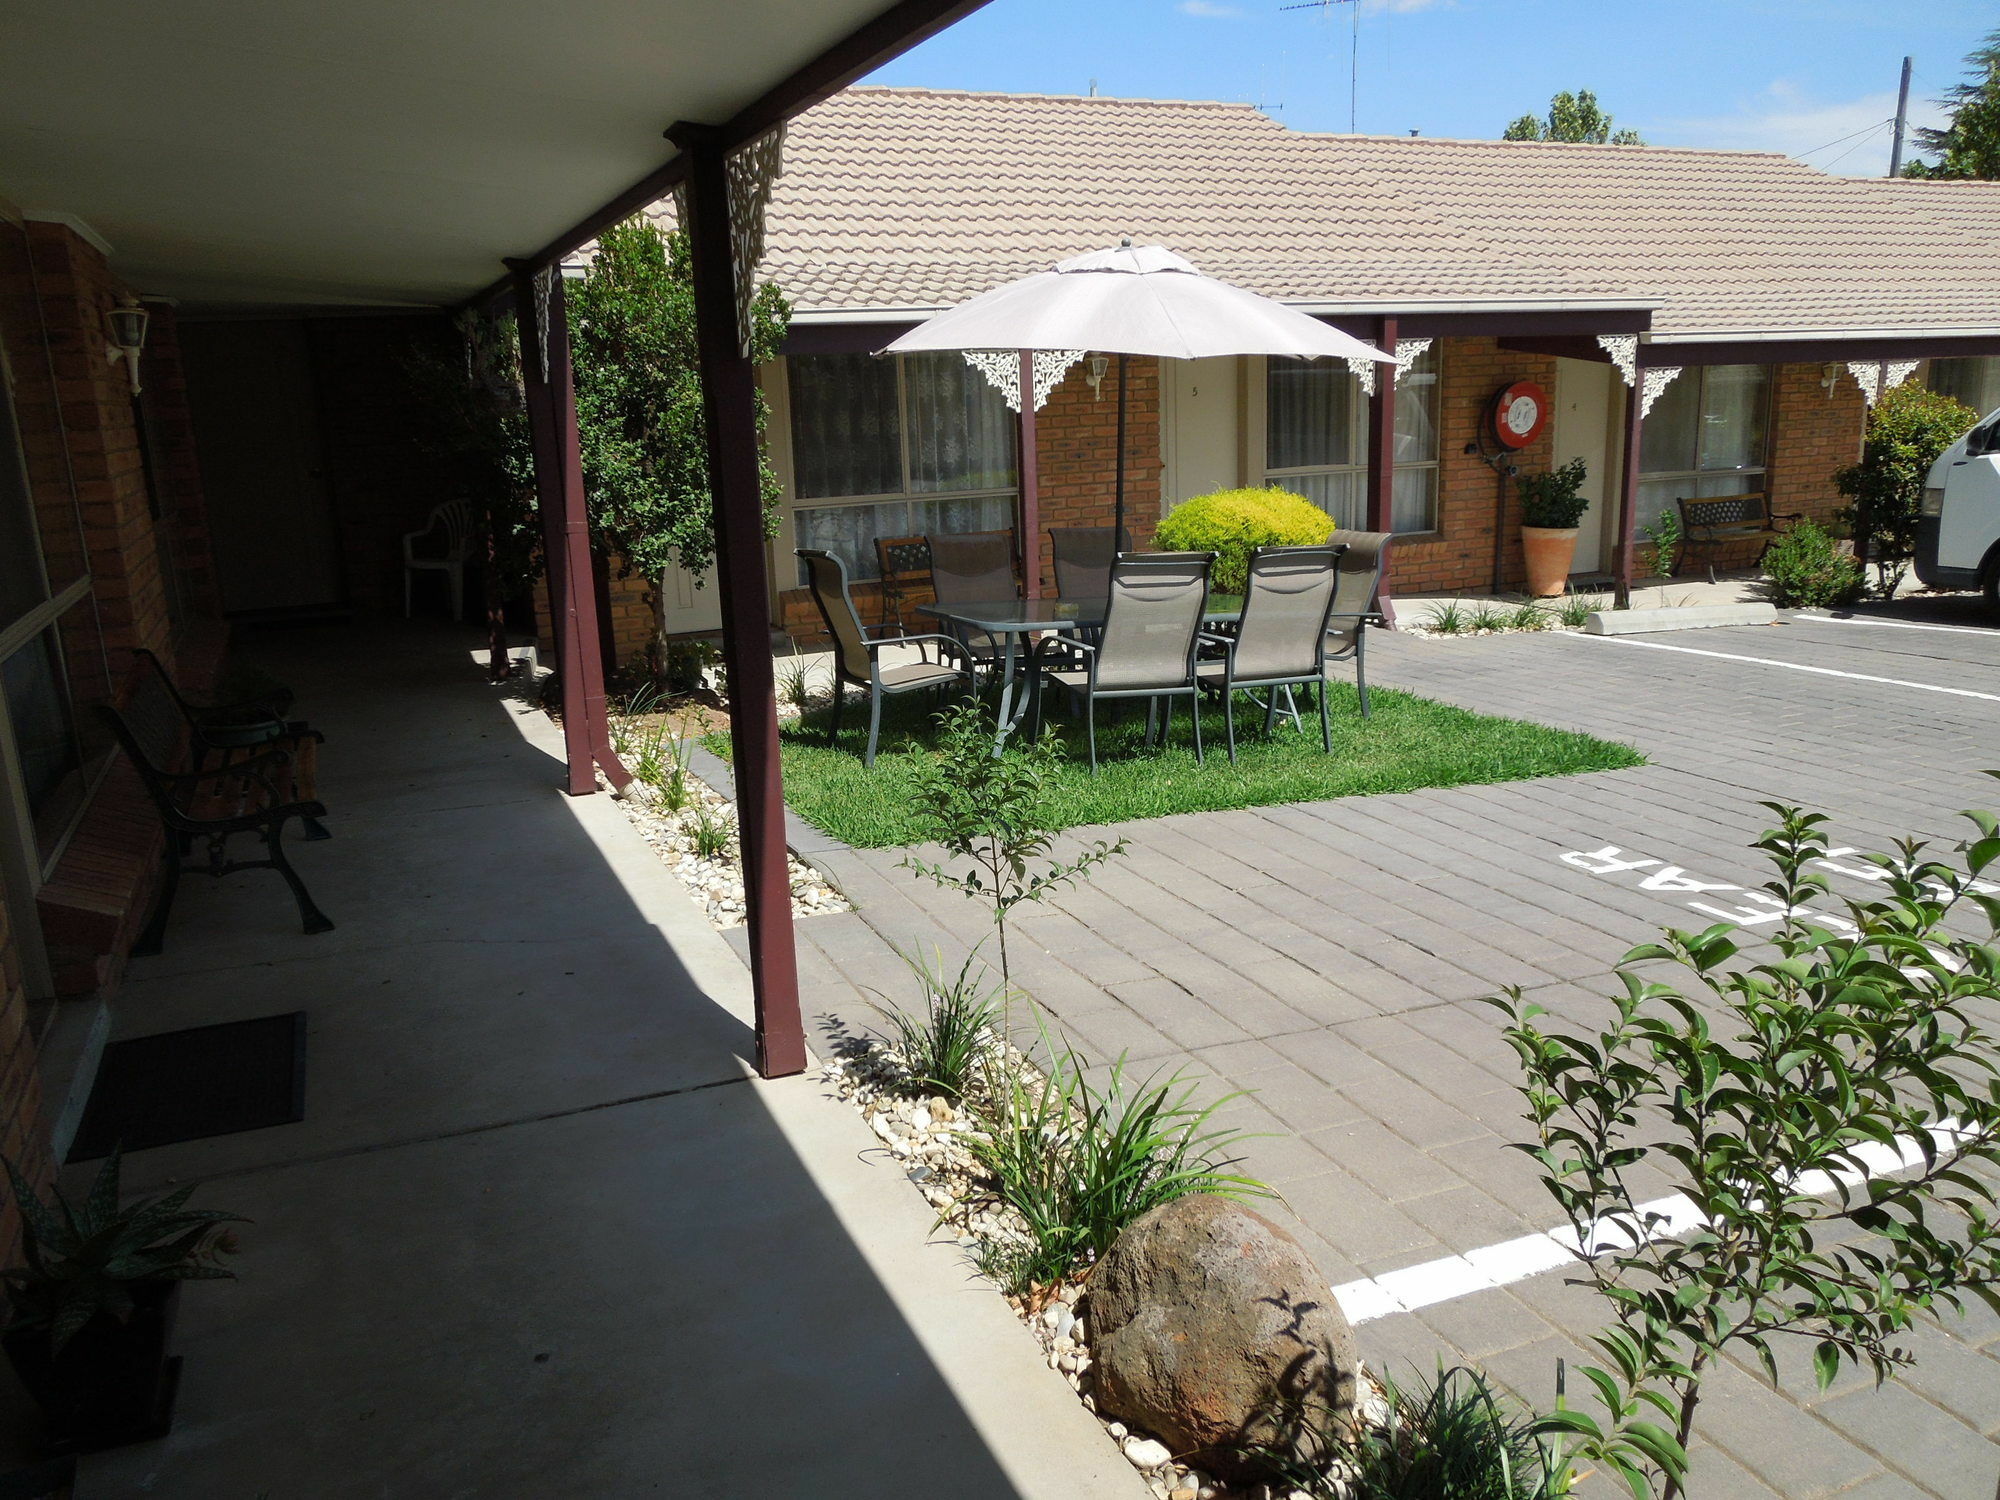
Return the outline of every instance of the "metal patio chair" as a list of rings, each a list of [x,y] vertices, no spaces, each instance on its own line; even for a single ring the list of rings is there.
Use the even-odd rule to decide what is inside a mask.
[[[1266,546],[1252,551],[1240,621],[1232,634],[1206,633],[1201,639],[1221,647],[1220,659],[1197,662],[1196,679],[1222,696],[1230,762],[1236,762],[1233,705],[1237,691],[1266,690],[1265,735],[1270,736],[1276,723],[1279,691],[1311,685],[1317,692],[1324,750],[1332,751],[1325,677],[1329,617],[1335,605],[1345,544],[1312,546]]]
[[[1335,534],[1345,548],[1339,564],[1339,580],[1327,626],[1325,666],[1353,660],[1362,716],[1371,714],[1365,674],[1365,647],[1368,626],[1380,620],[1376,601],[1392,534],[1342,531]]]
[[[934,601],[941,604],[1017,599],[1022,595],[1017,581],[1015,532],[1012,528],[985,532],[935,534],[924,537],[930,553],[930,575]],[[953,635],[979,666],[991,668],[1001,654],[1001,646],[991,635],[980,631],[965,631]]]
[[[823,550],[799,549],[796,554],[807,566],[809,588],[833,642],[834,681],[829,744],[837,743],[846,685],[865,689],[869,696],[869,732],[863,766],[872,769],[879,738],[881,704],[884,696],[945,687],[955,682],[972,692],[975,684],[970,657],[960,642],[947,635],[893,635],[871,640],[851,597],[845,566],[837,556]],[[884,647],[935,641],[940,646],[940,663],[923,661],[884,668],[879,655]],[[965,665],[953,668],[942,661],[947,653],[959,655]]]
[[[908,625],[905,611],[911,602],[913,587],[928,581],[931,565],[930,551],[926,538],[919,536],[877,537],[873,540],[877,556],[885,627],[892,622],[898,631],[907,631]],[[926,645],[920,653],[928,660]]]
[[[1108,592],[1111,568],[1118,554],[1132,549],[1129,530],[1104,527],[1048,527],[1057,595],[1065,598],[1102,597]]]
[[[1197,763],[1203,761],[1196,657],[1207,601],[1212,552],[1121,554],[1111,568],[1106,614],[1099,639],[1094,643],[1063,636],[1045,637],[1031,657],[1031,735],[1040,733],[1043,684],[1050,684],[1084,709],[1090,768],[1096,773],[1095,708],[1099,698],[1144,698],[1148,700],[1148,743],[1153,742],[1156,714],[1165,700],[1165,722],[1158,726],[1159,743],[1165,744],[1175,698],[1189,698]],[[1080,655],[1081,667],[1059,664],[1067,652]]]

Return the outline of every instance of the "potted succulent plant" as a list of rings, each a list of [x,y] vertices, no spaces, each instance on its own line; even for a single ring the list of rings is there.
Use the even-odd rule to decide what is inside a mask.
[[[234,1251],[233,1235],[221,1226],[244,1220],[226,1212],[185,1207],[195,1185],[121,1208],[119,1201],[120,1153],[111,1153],[82,1204],[73,1204],[56,1188],[45,1203],[10,1159],[3,1162],[24,1222],[23,1266],[4,1273],[12,1315],[0,1342],[23,1384],[49,1417],[57,1447],[84,1452],[162,1436],[170,1423],[175,1367],[167,1353],[179,1287],[185,1280],[233,1278],[217,1257]]]
[[[1588,474],[1583,459],[1577,458],[1546,473],[1519,476],[1516,482],[1522,505],[1521,538],[1530,594],[1538,598],[1563,595],[1572,566],[1579,522],[1591,502],[1578,493]]]

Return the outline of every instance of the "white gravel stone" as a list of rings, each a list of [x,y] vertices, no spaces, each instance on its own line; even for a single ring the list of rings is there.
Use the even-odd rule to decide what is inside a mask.
[[[1155,1440],[1135,1436],[1127,1436],[1122,1445],[1122,1450],[1128,1461],[1141,1470],[1150,1471],[1162,1467],[1171,1461],[1171,1452],[1162,1444]]]

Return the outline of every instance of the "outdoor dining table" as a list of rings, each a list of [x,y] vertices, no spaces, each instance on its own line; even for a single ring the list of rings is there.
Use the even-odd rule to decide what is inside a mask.
[[[960,601],[919,605],[917,610],[966,635],[987,634],[998,644],[997,664],[1001,693],[996,720],[996,754],[1027,712],[1030,693],[1017,687],[1017,678],[1028,654],[1028,637],[1035,632],[1075,633],[1103,626],[1109,603],[1109,594],[1081,596],[1057,596],[1029,599],[1018,596],[990,601]],[[1233,623],[1241,619],[1241,596],[1214,594],[1209,599],[1203,622],[1209,625]]]

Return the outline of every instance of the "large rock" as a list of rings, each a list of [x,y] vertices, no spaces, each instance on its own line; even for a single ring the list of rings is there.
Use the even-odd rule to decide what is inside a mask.
[[[1291,1438],[1281,1414],[1303,1408],[1344,1417],[1352,1411],[1356,1393],[1356,1360],[1351,1329],[1311,1258],[1290,1234],[1243,1204],[1205,1194],[1178,1200],[1146,1213],[1123,1233],[1089,1278],[1088,1310],[1096,1399],[1103,1410],[1160,1437],[1184,1460],[1225,1478],[1254,1478],[1256,1469],[1239,1452],[1246,1445],[1282,1445]]]

